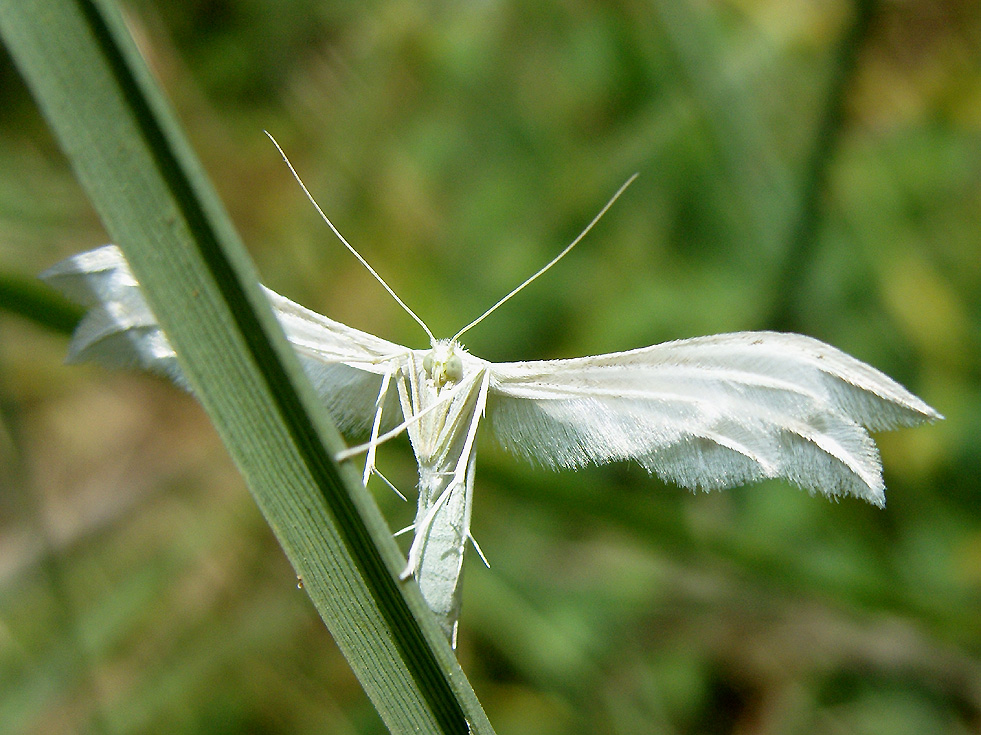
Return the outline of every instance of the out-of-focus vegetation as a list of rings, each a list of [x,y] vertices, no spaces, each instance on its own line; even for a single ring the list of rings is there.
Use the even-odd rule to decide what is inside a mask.
[[[319,223],[261,130],[275,134],[329,215],[438,335],[450,335],[556,253],[634,170],[642,175],[577,252],[465,338],[470,351],[491,360],[549,358],[631,348],[673,338],[740,329],[790,328],[826,340],[896,377],[948,417],[939,425],[879,435],[888,488],[885,512],[849,499],[835,504],[772,482],[723,493],[692,495],[623,465],[556,475],[508,456],[486,435],[480,445],[473,529],[493,567],[469,560],[458,654],[499,733],[970,733],[981,729],[981,370],[981,11],[975,2],[757,2],[590,4],[241,2],[131,3],[128,17],[266,279],[274,289],[348,324],[415,347],[425,337]],[[0,71],[0,391],[0,732],[376,733],[383,727],[334,647],[194,400],[152,377],[63,365],[65,313],[23,281],[65,255],[103,243],[104,234],[6,57]],[[400,488],[412,490],[415,469],[406,445],[396,442],[382,453],[383,470]],[[382,486],[373,490],[396,530],[413,511]]]

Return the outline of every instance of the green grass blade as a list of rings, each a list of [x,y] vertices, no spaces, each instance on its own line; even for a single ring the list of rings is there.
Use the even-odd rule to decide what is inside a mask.
[[[83,309],[69,302],[38,281],[36,277],[29,277],[18,274],[0,273],[0,309],[23,316],[54,331],[70,334],[83,315]]]
[[[260,291],[253,268],[226,215],[124,27],[120,16],[108,0],[0,0],[0,33],[114,241],[122,247],[156,315],[181,358],[184,369],[306,589],[387,725],[394,732],[493,732],[475,696],[415,588],[396,581],[401,558],[382,517],[350,467],[338,468],[331,458],[341,441],[322,410]]]
[[[725,69],[725,60],[721,54],[727,47],[715,7],[661,0],[653,5],[676,55],[679,68],[687,79],[687,87],[703,109],[706,120],[713,135],[720,159],[732,181],[732,195],[741,200],[740,208],[748,214],[754,230],[750,238],[759,247],[770,251],[779,246],[794,204],[794,184],[791,174],[771,143],[772,131],[768,130],[752,91]]]

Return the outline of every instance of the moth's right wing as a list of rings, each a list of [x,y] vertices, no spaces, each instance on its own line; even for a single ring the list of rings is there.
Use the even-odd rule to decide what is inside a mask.
[[[630,459],[665,479],[689,488],[722,488],[779,476],[811,491],[833,496],[851,494],[881,506],[885,501],[879,454],[868,432],[940,419],[940,414],[879,371],[822,342],[802,335],[767,332],[743,332],[682,340],[626,352],[563,360],[491,364],[492,381],[486,414],[504,445],[548,465],[567,467]]]
[[[113,368],[137,368],[163,375],[186,389],[190,388],[173,348],[162,331],[121,251],[113,244],[69,257],[42,273],[41,278],[73,300],[90,309],[76,329],[69,347],[68,363],[91,361]],[[272,291],[264,289],[287,336],[296,349],[305,371],[341,429],[358,433],[370,428],[383,375],[397,369],[409,349],[337,322],[307,309]],[[386,425],[397,423],[402,413],[395,392],[390,390],[385,407]]]

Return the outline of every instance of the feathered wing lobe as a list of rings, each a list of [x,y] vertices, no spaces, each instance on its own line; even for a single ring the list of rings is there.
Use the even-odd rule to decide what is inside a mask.
[[[66,259],[41,274],[41,278],[73,300],[90,308],[74,333],[69,349],[68,361],[72,363],[91,361],[115,368],[137,368],[163,375],[184,388],[189,388],[174,351],[145,300],[135,277],[118,246],[108,245]],[[342,430],[363,432],[370,426],[383,375],[408,349],[326,318],[266,289],[266,293],[288,338],[295,347],[306,372]],[[396,396],[391,395],[383,413],[387,424],[397,423],[401,414]]]
[[[940,418],[936,411],[879,371],[819,341],[799,335],[769,332],[745,332],[682,340],[626,352],[567,360],[494,364],[487,414],[504,446],[549,465],[567,467],[631,459],[665,479],[688,488],[722,488],[780,476],[808,490],[833,496],[851,494],[882,507],[885,502],[879,455],[868,431],[905,426]]]
[[[109,245],[73,256],[46,270],[40,277],[73,301],[90,308],[73,334],[67,357],[68,363],[96,362],[111,368],[138,368],[168,377],[185,389],[190,388],[176,359],[176,354],[164,335],[143,296],[138,283],[120,250],[115,246]]]

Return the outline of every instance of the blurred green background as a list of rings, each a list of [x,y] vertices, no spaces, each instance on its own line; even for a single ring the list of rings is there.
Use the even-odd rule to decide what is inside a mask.
[[[832,503],[774,482],[714,494],[691,494],[623,465],[554,474],[505,454],[488,434],[480,440],[473,527],[492,568],[468,559],[458,656],[498,733],[969,733],[981,731],[981,364],[981,7],[973,0],[845,3],[804,0],[603,3],[212,1],[157,3],[128,2],[127,18],[270,287],[347,324],[417,348],[426,338],[318,221],[262,130],[273,132],[334,222],[439,336],[452,334],[559,251],[631,173],[642,175],[570,258],[465,337],[468,349],[489,360],[544,359],[634,348],[669,339],[743,329],[786,328],[825,340],[894,376],[948,417],[941,424],[879,435],[889,499],[884,512],[850,499]],[[308,601],[195,400],[153,377],[62,365],[73,314],[36,283],[34,274],[66,255],[102,244],[106,237],[6,55],[0,74],[0,733],[381,733],[384,729]],[[416,468],[404,441],[383,450],[380,467],[400,488],[412,491]],[[395,530],[409,522],[414,510],[380,485],[372,490]]]

